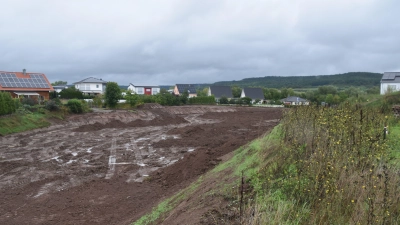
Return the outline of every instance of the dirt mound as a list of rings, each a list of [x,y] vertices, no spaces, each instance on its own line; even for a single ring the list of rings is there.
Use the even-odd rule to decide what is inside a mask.
[[[145,103],[137,107],[140,109],[157,109],[164,108],[163,106],[157,103]]]
[[[74,132],[85,132],[96,131],[109,128],[117,128],[122,129],[134,127],[158,126],[163,126],[171,124],[176,124],[185,123],[189,122],[182,117],[167,113],[160,110],[152,110],[150,118],[154,117],[153,119],[149,119],[145,117],[144,119],[137,119],[133,121],[125,123],[118,119],[113,119],[104,124],[98,122],[91,124],[87,124],[80,126],[78,128],[71,130]]]

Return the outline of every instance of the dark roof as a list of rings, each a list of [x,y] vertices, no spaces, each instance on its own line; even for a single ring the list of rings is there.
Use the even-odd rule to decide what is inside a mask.
[[[104,80],[91,77],[87,78],[81,81],[77,82],[73,83],[75,84],[80,83],[101,83],[106,84],[107,82],[108,81],[104,81]]]
[[[254,100],[257,99],[263,100],[264,98],[264,94],[262,89],[260,88],[243,88],[243,90],[245,97],[248,97]]]
[[[211,95],[214,95],[215,98],[222,98],[220,97],[224,96],[228,98],[233,98],[232,91],[230,86],[209,86]]]
[[[295,96],[290,96],[286,98],[279,100],[282,102],[307,102],[308,100]]]
[[[400,72],[384,72],[384,74],[381,80],[381,83],[400,83]]]
[[[23,72],[12,72],[0,71],[0,91],[4,90],[7,91],[55,91],[45,75],[42,73],[29,73],[25,71]]]
[[[135,87],[154,87],[158,88],[161,86],[155,85],[135,85],[131,83],[130,83],[129,87],[131,85]]]
[[[187,90],[190,93],[197,93],[196,88],[194,84],[176,84],[177,87],[180,94],[181,94]]]

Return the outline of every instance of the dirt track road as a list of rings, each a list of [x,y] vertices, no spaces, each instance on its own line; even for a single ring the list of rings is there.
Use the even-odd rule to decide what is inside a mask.
[[[156,107],[129,112],[123,111],[74,115],[47,128],[28,132],[0,137],[0,224],[128,224],[147,212],[159,201],[181,189],[216,164],[217,158],[237,148],[269,130],[277,124],[281,116],[282,109],[263,108],[203,106],[189,106],[185,107]]]

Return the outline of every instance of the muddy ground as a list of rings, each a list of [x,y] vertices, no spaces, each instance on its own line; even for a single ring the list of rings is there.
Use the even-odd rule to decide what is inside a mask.
[[[155,205],[188,185],[200,175],[212,168],[220,161],[220,157],[234,150],[270,130],[278,123],[283,109],[275,108],[230,107],[206,106],[163,107],[156,105],[150,105],[134,111],[99,112],[81,115],[74,115],[63,121],[55,121],[51,127],[22,133],[0,137],[0,224],[129,224],[149,212]],[[201,218],[193,218],[193,224],[197,223]]]

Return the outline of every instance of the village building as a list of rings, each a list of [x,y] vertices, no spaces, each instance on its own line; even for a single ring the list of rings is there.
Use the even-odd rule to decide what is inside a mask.
[[[197,92],[196,88],[194,84],[176,84],[173,93],[176,95],[181,95],[186,91],[188,92],[189,96],[188,96],[189,98],[193,97],[197,97]]]
[[[252,103],[255,103],[256,100],[264,101],[264,94],[262,88],[243,88],[241,94],[240,98],[247,97],[248,97],[252,99]]]
[[[37,99],[38,101],[43,100],[48,100],[50,95],[49,93],[54,90],[51,84],[43,73],[36,73],[28,72],[27,73],[25,69],[21,72],[12,72],[0,71],[0,91],[9,92],[13,98],[21,98],[21,97]]]
[[[74,84],[76,89],[80,91],[85,95],[93,95],[104,94],[106,89],[106,86],[107,82],[101,79],[93,78],[92,76],[81,81],[73,83]]]
[[[219,102],[219,100],[221,97],[225,97],[229,100],[233,98],[232,90],[230,86],[210,86],[208,90],[208,96],[214,96],[216,101]]]
[[[400,72],[384,72],[383,76],[381,80],[380,90],[380,94],[383,95],[390,92],[399,91],[400,89]]]
[[[155,95],[159,93],[160,93],[160,86],[150,85],[133,85],[131,82],[127,89],[132,92],[139,95]]]
[[[301,98],[297,96],[290,96],[286,98],[280,100],[283,104],[288,105],[308,105],[311,103],[308,100]]]

